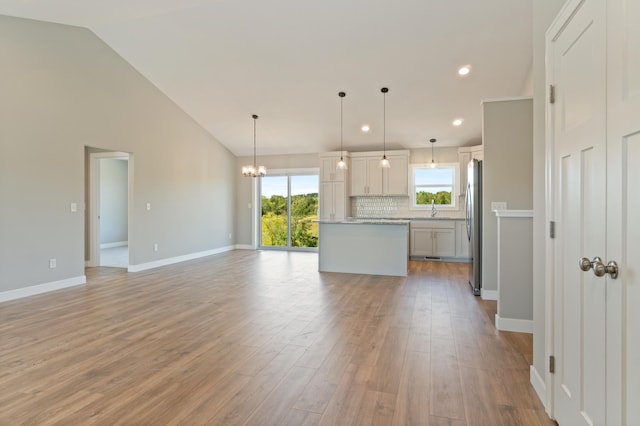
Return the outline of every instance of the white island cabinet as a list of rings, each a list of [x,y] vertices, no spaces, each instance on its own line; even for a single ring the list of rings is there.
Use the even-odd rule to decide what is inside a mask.
[[[334,272],[397,276],[407,276],[408,270],[408,220],[352,220],[350,221],[319,221],[319,272]]]

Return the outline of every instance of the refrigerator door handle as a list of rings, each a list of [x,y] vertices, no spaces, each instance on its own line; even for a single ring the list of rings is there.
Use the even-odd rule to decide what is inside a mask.
[[[471,241],[471,207],[470,205],[471,199],[470,200],[471,195],[471,186],[468,182],[467,187],[467,189],[465,195],[465,221],[467,233],[468,240]]]

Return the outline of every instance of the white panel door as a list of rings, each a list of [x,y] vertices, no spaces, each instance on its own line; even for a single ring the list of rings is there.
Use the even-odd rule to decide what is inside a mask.
[[[556,90],[556,103],[550,110],[554,148],[554,203],[557,232],[554,248],[555,252],[554,279],[555,284],[554,345],[556,368],[554,391],[555,399],[555,417],[560,425],[605,425],[606,407],[605,349],[606,335],[606,280],[595,276],[592,272],[582,272],[578,267],[578,259],[584,256],[592,259],[597,256],[605,256],[606,198],[606,95],[605,2],[601,0],[586,0],[581,2],[571,1],[547,34],[548,75]]]
[[[607,248],[605,261],[614,260],[619,264],[619,277],[615,280],[608,279],[607,294],[607,425],[640,425],[640,186],[640,57],[640,0],[609,0],[607,11],[607,207]]]

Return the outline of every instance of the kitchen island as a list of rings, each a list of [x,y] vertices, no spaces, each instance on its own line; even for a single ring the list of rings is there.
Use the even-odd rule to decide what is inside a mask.
[[[410,220],[359,219],[340,221],[319,221],[319,271],[397,276],[407,276],[408,268],[408,234]]]

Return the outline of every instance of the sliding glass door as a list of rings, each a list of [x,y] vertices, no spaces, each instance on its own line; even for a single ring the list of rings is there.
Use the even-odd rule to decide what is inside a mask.
[[[260,231],[260,248],[294,249],[299,250],[316,250],[318,242],[318,225],[312,221],[318,219],[318,192],[319,180],[317,174],[288,174],[284,175],[266,176],[260,179],[260,198],[261,202]]]

